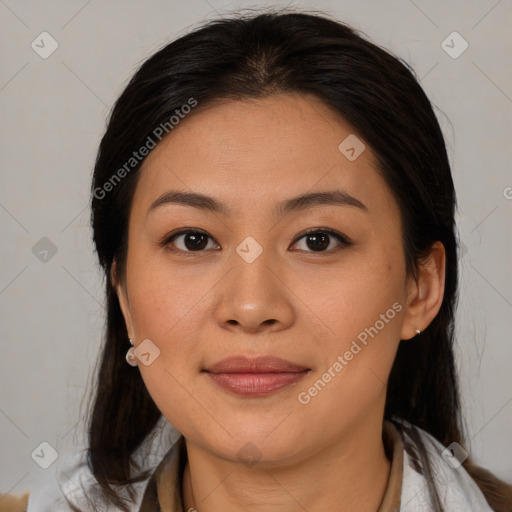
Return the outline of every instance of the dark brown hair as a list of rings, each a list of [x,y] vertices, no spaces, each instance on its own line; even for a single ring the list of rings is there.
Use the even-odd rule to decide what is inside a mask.
[[[105,499],[123,510],[128,508],[113,486],[127,486],[146,477],[134,463],[132,456],[162,416],[146,389],[139,372],[127,365],[125,355],[129,347],[125,325],[111,277],[114,261],[118,279],[123,280],[127,241],[128,218],[141,163],[126,167],[134,151],[143,146],[158,126],[166,122],[192,98],[198,105],[190,115],[195,115],[214,101],[263,97],[277,93],[300,93],[314,95],[350,123],[376,156],[381,172],[400,208],[403,227],[403,245],[408,274],[415,275],[422,259],[436,240],[443,243],[446,253],[446,278],[443,302],[439,313],[415,342],[401,342],[388,382],[385,419],[402,418],[411,424],[410,435],[419,440],[414,446],[407,446],[429,481],[430,493],[438,511],[442,511],[426,450],[422,447],[416,427],[426,430],[445,446],[455,441],[465,445],[453,351],[454,313],[457,297],[457,242],[454,219],[456,199],[443,136],[432,106],[408,65],[363,37],[353,29],[322,14],[280,10],[246,15],[238,14],[211,21],[165,46],[142,64],[115,104],[99,148],[92,185],[92,224],[96,249],[105,277],[107,308],[107,326],[89,421],[88,463]],[[510,487],[467,459],[464,465],[495,510],[510,510]],[[112,179],[124,165],[123,179]]]

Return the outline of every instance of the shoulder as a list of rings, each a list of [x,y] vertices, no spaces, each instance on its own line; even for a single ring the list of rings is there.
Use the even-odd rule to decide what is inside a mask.
[[[87,450],[73,451],[62,456],[58,464],[56,463],[52,471],[48,471],[38,483],[35,489],[30,492],[26,512],[73,512],[73,506],[83,511],[91,510],[91,500],[97,493],[97,483],[87,464]],[[96,499],[95,503],[106,512],[114,512],[114,508],[110,507]]]
[[[65,497],[69,492],[69,484],[61,479],[67,474],[70,481],[78,480],[81,474],[85,473],[84,466],[86,463],[86,455],[85,451],[77,451],[61,456],[57,462],[45,471],[35,487],[30,493],[28,503],[27,512],[50,512],[51,510],[62,511],[70,511],[72,510],[66,502]]]
[[[432,473],[435,477],[435,484],[441,501],[447,512],[493,512],[476,483],[457,459],[457,452],[455,457],[438,441],[432,435],[421,429],[417,428],[429,457]],[[404,468],[402,490],[402,506],[400,510],[404,512],[412,512],[418,510],[435,510],[429,496],[427,478],[415,469],[415,465],[406,450],[404,450]],[[415,443],[407,434],[407,429],[403,429],[402,435],[409,445]]]
[[[91,499],[96,504],[97,510],[104,512],[118,512],[117,508],[103,502],[99,497],[98,484],[87,463],[87,450],[83,449],[70,452],[60,457],[58,461],[49,469],[45,473],[34,490],[29,493],[27,512],[73,512],[71,504],[84,512],[91,510]],[[134,454],[133,458],[139,464],[142,471],[151,471],[156,468],[171,446],[180,435],[166,420],[161,420],[147,438],[143,444]],[[139,510],[141,500],[150,477],[132,485],[136,498],[131,505],[130,512],[135,512]],[[117,488],[119,495],[129,497],[125,488]]]

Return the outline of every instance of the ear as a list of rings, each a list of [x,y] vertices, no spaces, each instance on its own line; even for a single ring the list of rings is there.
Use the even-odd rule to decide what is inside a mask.
[[[125,283],[118,279],[117,270],[117,263],[114,259],[114,261],[111,268],[110,277],[112,285],[116,291],[121,310],[124,318],[127,331],[129,338],[134,339],[135,335],[133,325],[130,309],[129,300],[127,291]]]
[[[436,241],[432,246],[428,255],[419,262],[417,280],[411,275],[407,281],[407,298],[403,324],[401,334],[401,339],[406,340],[413,338],[417,334],[416,329],[424,331],[436,316],[441,306],[444,297],[445,269],[446,260],[445,249],[441,242]]]

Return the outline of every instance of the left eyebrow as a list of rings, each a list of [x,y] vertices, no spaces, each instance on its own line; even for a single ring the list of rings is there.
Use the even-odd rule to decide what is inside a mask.
[[[335,190],[331,191],[306,193],[286,200],[278,204],[273,211],[274,216],[279,217],[292,212],[299,211],[318,206],[329,205],[355,207],[367,212],[367,207],[358,199],[341,190]],[[207,195],[174,190],[165,193],[153,202],[148,209],[148,213],[161,206],[168,204],[179,204],[196,208],[201,210],[208,211],[225,215],[229,215],[233,212],[228,206]]]
[[[333,190],[333,191],[309,193],[300,195],[278,204],[274,211],[274,215],[278,216],[282,216],[288,213],[318,206],[328,205],[356,207],[367,212],[367,207],[358,199],[341,190]]]

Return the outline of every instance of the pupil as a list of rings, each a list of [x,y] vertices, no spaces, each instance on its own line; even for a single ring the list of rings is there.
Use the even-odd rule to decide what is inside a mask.
[[[315,250],[319,250],[326,249],[329,244],[329,237],[323,233],[308,235],[307,240],[307,244],[310,249]]]
[[[204,234],[200,233],[188,233],[185,238],[185,246],[190,250],[199,249],[203,249],[207,244],[206,238]]]

